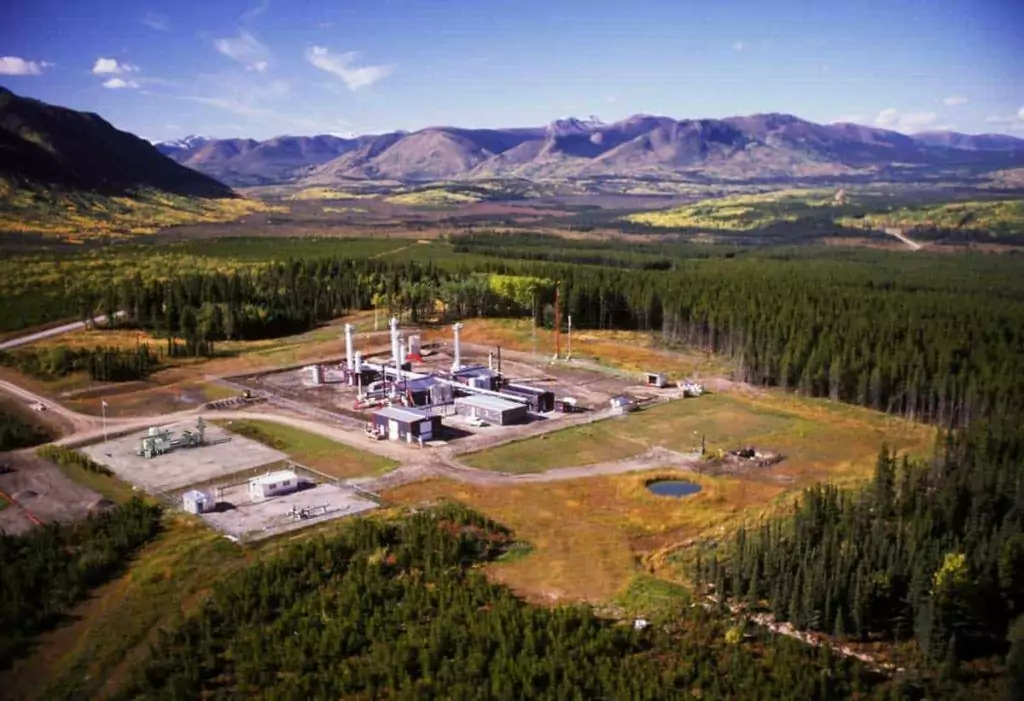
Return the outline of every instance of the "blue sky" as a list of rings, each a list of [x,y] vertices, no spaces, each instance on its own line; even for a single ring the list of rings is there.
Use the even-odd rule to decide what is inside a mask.
[[[1024,134],[1024,3],[1017,0],[851,0],[845,3],[804,0],[693,2],[678,0],[603,2],[575,0],[190,0],[11,0],[0,15],[0,83],[20,94],[101,114],[115,125],[154,140],[193,134],[266,138],[279,134],[370,133],[443,124],[471,127],[538,126],[560,117],[596,115],[607,122],[640,113],[685,117],[718,117],[759,112],[787,112],[819,122],[848,120],[911,132],[931,129]]]

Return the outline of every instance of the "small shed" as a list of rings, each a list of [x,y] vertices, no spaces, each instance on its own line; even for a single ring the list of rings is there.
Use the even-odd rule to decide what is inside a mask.
[[[252,501],[261,501],[265,499],[290,493],[298,490],[301,485],[301,480],[293,470],[280,470],[255,477],[249,480],[249,494]]]
[[[379,435],[395,441],[417,441],[421,438],[424,442],[432,440],[440,434],[442,426],[441,417],[422,410],[410,407],[385,407],[374,413],[372,423],[374,431]]]
[[[500,374],[494,370],[485,366],[473,366],[463,368],[453,371],[452,378],[457,382],[471,387],[493,391],[497,390],[500,382]]]
[[[580,410],[577,399],[573,397],[562,397],[557,400],[557,408],[563,413],[574,413]]]
[[[194,514],[202,514],[214,510],[215,504],[213,499],[201,490],[190,490],[182,494],[182,506],[184,511]]]
[[[502,389],[502,393],[515,395],[523,397],[527,399],[529,408],[533,411],[539,413],[545,413],[554,411],[555,407],[555,397],[553,392],[539,388],[517,384],[510,384]]]
[[[528,408],[527,404],[508,400],[488,395],[472,395],[463,397],[457,397],[454,402],[456,413],[463,416],[476,417],[495,425],[507,425],[517,423],[526,419]]]
[[[637,408],[637,403],[633,398],[626,395],[620,395],[615,397],[611,398],[610,402],[611,408],[614,413],[623,414],[633,411]]]
[[[645,384],[648,386],[658,388],[664,388],[668,386],[668,380],[665,374],[661,373],[648,372],[644,374]]]

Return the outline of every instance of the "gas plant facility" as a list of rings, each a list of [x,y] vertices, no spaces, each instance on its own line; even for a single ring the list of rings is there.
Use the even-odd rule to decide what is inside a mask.
[[[462,323],[450,325],[450,335],[426,344],[417,328],[403,334],[398,317],[391,317],[386,326],[387,345],[382,344],[379,335],[366,333],[365,340],[377,335],[376,346],[357,349],[357,329],[351,323],[343,325],[344,358],[230,378],[237,388],[255,393],[292,410],[362,429],[371,440],[390,440],[421,446],[438,441],[457,440],[469,434],[496,431],[541,420],[558,420],[564,415],[588,413],[596,417],[617,415],[645,404],[642,395],[627,404],[620,399],[625,392],[654,394],[650,399],[699,395],[704,389],[694,382],[670,382],[664,373],[645,373],[632,381],[587,369],[571,358],[571,341],[566,354],[561,356],[561,341],[556,337],[556,361],[529,359],[503,359],[501,346],[489,347],[462,343]]]

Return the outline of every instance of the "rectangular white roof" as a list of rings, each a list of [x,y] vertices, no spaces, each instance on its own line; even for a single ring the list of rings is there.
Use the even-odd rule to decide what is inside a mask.
[[[252,478],[249,482],[260,484],[277,483],[285,480],[296,479],[297,477],[296,473],[292,470],[280,470],[278,471],[272,472]]]
[[[460,397],[455,399],[455,403],[473,407],[489,409],[499,411],[504,411],[524,406],[525,405],[517,402],[510,401],[487,395],[468,395],[470,396]]]
[[[432,416],[426,412],[404,407],[385,407],[376,412],[376,415],[386,418],[409,423],[414,423],[428,419]]]
[[[182,496],[183,499],[189,499],[195,501],[205,500],[209,499],[207,494],[199,490],[190,490],[183,493]]]

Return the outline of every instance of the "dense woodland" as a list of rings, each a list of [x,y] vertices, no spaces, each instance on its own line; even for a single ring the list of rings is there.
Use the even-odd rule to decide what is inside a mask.
[[[66,525],[54,523],[38,527],[22,536],[0,535],[0,639],[0,670],[8,667],[18,655],[24,654],[32,637],[58,623],[63,615],[92,589],[120,572],[131,555],[160,531],[160,508],[135,499],[126,503],[95,514],[80,522]]]
[[[541,324],[553,317],[554,281],[561,280],[562,319],[571,313],[575,328],[626,328],[660,331],[667,341],[690,344],[733,357],[744,380],[867,406],[947,426],[963,426],[979,415],[1021,415],[1024,403],[1024,264],[1013,258],[961,256],[953,264],[936,257],[868,253],[855,257],[810,257],[778,251],[700,259],[667,248],[653,255],[632,249],[620,254],[622,267],[588,265],[595,257],[615,257],[614,249],[569,246],[558,254],[565,262],[514,259],[513,248],[529,259],[538,255],[535,243],[501,245],[502,237],[478,237],[459,242],[464,247],[481,246],[471,269],[461,265],[459,256],[437,262],[310,258],[274,264],[258,270],[182,275],[162,280],[127,277],[81,296],[76,305],[83,315],[124,310],[128,315],[118,322],[165,335],[170,354],[209,355],[221,339],[252,339],[295,333],[355,309],[381,308],[416,321],[434,317],[439,302],[447,317],[533,315]],[[644,269],[663,256],[673,256],[671,270]]]
[[[738,531],[721,563],[715,550],[696,564],[698,585],[722,599],[770,610],[776,619],[854,640],[917,641],[916,650],[954,672],[961,661],[1006,654],[1015,637],[1019,656],[1024,648],[1024,511],[1024,434],[1017,425],[1001,426],[979,421],[963,432],[948,435],[931,461],[898,459],[883,448],[879,456],[873,481],[858,491],[847,491],[825,484],[806,490],[792,519],[775,519]]]
[[[221,583],[199,613],[162,636],[121,699],[169,699],[215,697],[295,699],[378,698],[403,699],[556,699],[784,698],[821,699],[852,696],[883,698],[901,688],[862,666],[786,638],[759,635],[743,645],[743,628],[730,632],[718,616],[689,608],[676,621],[640,630],[596,618],[586,607],[547,609],[526,604],[501,587],[490,584],[472,565],[496,557],[512,542],[507,531],[460,507],[448,505],[389,522],[369,520],[354,521],[342,534],[295,545],[278,558],[235,573]]]

